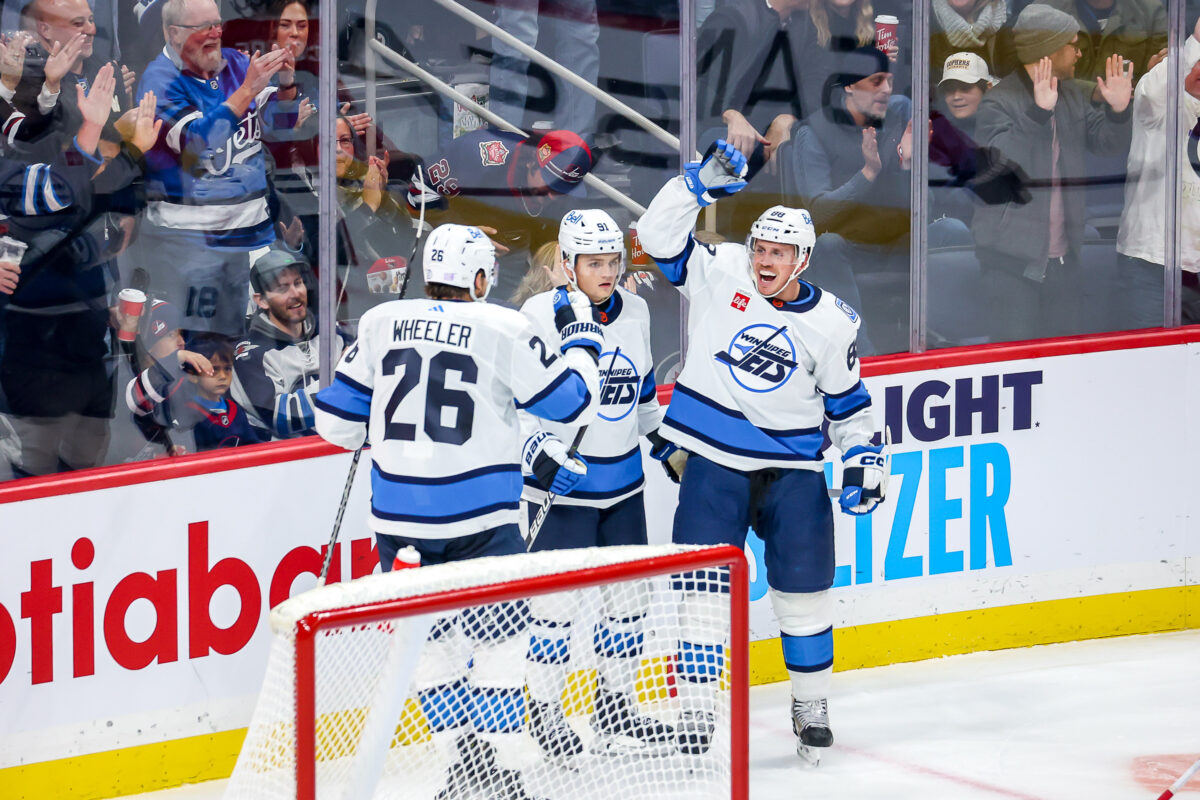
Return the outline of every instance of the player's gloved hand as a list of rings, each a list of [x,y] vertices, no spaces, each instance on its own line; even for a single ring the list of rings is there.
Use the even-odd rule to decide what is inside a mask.
[[[650,456],[662,463],[664,471],[672,482],[679,484],[681,480],[689,453],[663,437],[655,430],[646,435],[650,445]]]
[[[604,335],[602,327],[595,317],[595,310],[587,296],[580,292],[569,292],[564,288],[560,288],[555,291],[553,298],[553,305],[555,313],[555,324],[559,331],[561,340],[561,351],[565,354],[570,347],[582,347],[598,361],[599,356],[603,349]]]
[[[853,446],[843,455],[843,488],[838,501],[845,513],[856,515],[870,514],[885,497],[890,473],[890,457],[888,443],[878,446]]]
[[[542,431],[529,438],[523,449],[522,459],[526,468],[543,488],[558,495],[567,495],[586,475],[588,463],[579,455],[569,456],[567,447],[562,441],[552,434]]]
[[[744,179],[748,169],[746,157],[736,148],[722,139],[718,139],[705,155],[702,162],[690,162],[685,165],[683,177],[688,188],[697,198],[702,207],[710,205],[718,199],[731,195],[745,187],[746,183]]]

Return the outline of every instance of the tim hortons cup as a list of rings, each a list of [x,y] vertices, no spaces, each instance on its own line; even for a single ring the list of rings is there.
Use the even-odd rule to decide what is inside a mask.
[[[899,21],[897,17],[889,15],[878,15],[875,19],[875,47],[889,56],[899,50],[898,35],[898,27]]]
[[[118,307],[120,314],[120,326],[118,332],[118,339],[122,341],[131,342],[136,339],[138,323],[147,298],[144,292],[131,288],[125,288],[118,295]]]
[[[635,224],[631,223],[629,227],[630,245],[630,263],[631,267],[643,267],[649,265],[649,258],[641,247],[636,230]]]

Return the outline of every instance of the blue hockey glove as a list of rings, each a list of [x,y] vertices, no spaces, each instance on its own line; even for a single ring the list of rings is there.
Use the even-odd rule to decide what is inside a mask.
[[[542,431],[529,438],[524,446],[522,459],[525,467],[543,488],[557,495],[567,495],[586,476],[587,464],[583,458],[577,455],[568,455],[568,449],[562,441],[552,434]]]
[[[690,162],[685,165],[684,176],[687,187],[697,198],[702,207],[710,205],[718,199],[731,195],[745,187],[746,183],[744,179],[748,169],[746,157],[732,145],[719,138],[700,162]]]
[[[555,315],[555,324],[559,331],[561,342],[561,350],[564,354],[570,347],[583,347],[597,360],[603,349],[604,337],[602,326],[595,319],[595,310],[590,300],[582,292],[569,292],[564,288],[559,288],[554,292],[553,303]]]
[[[839,502],[844,512],[855,516],[870,514],[885,497],[890,471],[890,455],[887,441],[881,446],[855,446],[850,448],[843,457],[843,488],[839,498]]]
[[[679,484],[681,480],[689,453],[664,438],[655,430],[646,435],[650,445],[650,456],[662,463],[664,471],[672,482]]]

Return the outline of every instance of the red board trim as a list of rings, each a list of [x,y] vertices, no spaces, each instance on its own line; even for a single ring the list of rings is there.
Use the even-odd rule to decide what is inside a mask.
[[[268,465],[347,452],[314,436],[305,438],[124,465],[117,465],[35,478],[19,479],[0,484],[0,504],[172,479]],[[1172,329],[1159,328],[1117,333],[947,349],[918,354],[900,354],[863,359],[861,371],[864,377],[869,377],[1017,360],[1177,345],[1200,341],[1200,325]],[[664,404],[670,401],[672,385],[658,386],[659,401]]]

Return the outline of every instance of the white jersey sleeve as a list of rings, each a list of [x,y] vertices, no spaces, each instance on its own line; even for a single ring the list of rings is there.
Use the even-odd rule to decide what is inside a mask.
[[[607,508],[641,490],[644,484],[639,437],[645,432],[642,425],[658,426],[662,414],[657,402],[649,333],[649,310],[644,300],[619,287],[605,303],[596,307],[596,314],[604,330],[605,344],[598,365],[600,377],[597,413],[580,444],[578,452],[588,463],[588,473],[571,492],[555,501],[562,504]],[[553,293],[549,292],[531,297],[521,309],[536,331],[544,333],[553,328]],[[558,424],[548,420],[528,420],[524,433],[527,438],[542,430],[550,432],[568,445],[573,441],[579,426]],[[540,503],[545,491],[530,474],[526,474],[524,498]]]
[[[698,286],[710,281],[712,269],[717,268],[719,250],[727,246],[706,245],[697,241],[693,234],[701,207],[696,197],[686,186],[682,177],[675,177],[666,183],[653,199],[636,226],[640,243],[644,251],[653,258],[667,279],[690,299]]]
[[[597,369],[589,355],[559,356],[556,343],[543,343],[517,311],[478,303],[404,299],[375,306],[361,318],[358,341],[341,357],[332,384],[320,391],[315,400],[317,430],[324,438],[349,450],[362,444],[365,432],[371,443],[372,469],[371,525],[376,532],[420,538],[460,537],[517,521],[521,484],[519,457],[522,440],[518,409],[562,422],[587,421],[597,405]]]

